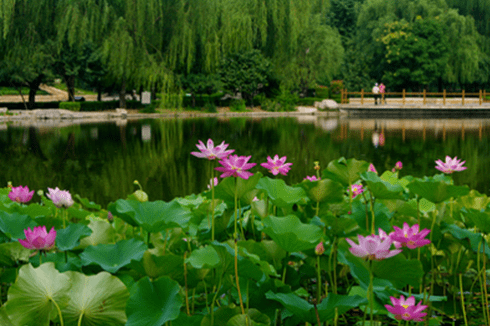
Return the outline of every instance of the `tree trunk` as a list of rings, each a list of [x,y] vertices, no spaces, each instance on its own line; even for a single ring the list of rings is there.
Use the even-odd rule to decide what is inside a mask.
[[[41,83],[44,77],[44,75],[39,75],[38,77],[33,80],[33,81],[28,83],[29,89],[28,109],[31,110],[35,109],[35,97]]]
[[[98,102],[102,101],[102,88],[99,86],[97,86],[97,100]]]
[[[126,97],[125,99],[126,93],[126,83],[125,79],[123,79],[119,95],[119,107],[125,109],[126,107]]]
[[[75,101],[75,76],[73,75],[65,75],[64,77],[65,83],[67,87],[68,97],[68,101]]]

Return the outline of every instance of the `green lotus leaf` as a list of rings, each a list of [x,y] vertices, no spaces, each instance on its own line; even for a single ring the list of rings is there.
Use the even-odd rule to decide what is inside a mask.
[[[261,189],[265,191],[268,195],[272,202],[278,207],[289,207],[303,200],[307,200],[306,192],[303,188],[299,187],[291,187],[286,184],[284,180],[280,179],[272,179],[268,177],[263,177],[265,178],[261,178],[257,185],[257,189]]]
[[[464,196],[461,196],[456,200],[461,206],[469,209],[470,208],[478,210],[481,210],[486,208],[490,202],[490,197],[489,199],[487,195],[481,194],[475,190],[471,190],[468,195]]]
[[[179,227],[183,228],[187,227],[192,216],[192,214],[190,210],[183,207],[175,200],[167,203],[163,201],[141,202],[134,200],[128,200],[119,199],[115,203],[111,203],[108,208],[115,217],[116,215],[131,225],[136,226],[140,226],[148,232],[159,232],[169,228]]]
[[[464,209],[463,212],[464,212],[464,216],[472,222],[481,232],[486,233],[490,233],[490,212],[486,211],[481,211],[473,209]]]
[[[315,182],[305,181],[299,184],[306,192],[308,196],[312,201],[317,202],[324,202],[331,203],[342,202],[344,197],[343,195],[344,191],[344,187],[341,183],[328,179],[323,179]]]
[[[167,277],[162,277],[152,283],[148,277],[145,277],[140,280],[132,287],[129,299],[127,303],[126,311],[128,319],[125,326],[160,326],[169,321],[177,319],[179,316],[181,307],[183,306],[183,299],[179,293],[181,288],[178,283]]]
[[[293,252],[305,250],[313,248],[319,243],[323,235],[321,228],[315,225],[303,224],[299,219],[299,218],[293,215],[282,217],[278,217],[270,216],[264,219],[264,227],[263,231],[275,241],[282,248],[288,252]]]
[[[211,323],[211,319],[210,314],[205,315],[201,323],[201,326],[222,326],[226,326],[228,321],[235,316],[240,315],[241,312],[240,307],[233,305],[227,306],[222,306],[214,312],[214,325]],[[246,326],[246,324],[243,325]]]
[[[95,246],[89,246],[79,255],[82,261],[82,265],[85,266],[92,264],[96,264],[100,266],[105,270],[111,273],[116,273],[121,268],[131,263],[131,259],[138,261],[142,259],[144,252],[148,249],[145,243],[141,241],[133,239],[125,240],[120,241],[115,244],[102,244]]]
[[[364,161],[359,161],[355,159],[350,159],[346,160],[343,157],[335,161],[330,162],[327,167],[322,173],[322,179],[330,179],[339,182],[345,186],[349,186],[355,182],[360,178],[360,173],[367,171],[370,164]]]
[[[256,186],[263,175],[259,172],[245,180],[241,178],[229,177],[220,180],[219,184],[214,188],[215,194],[215,198],[218,198],[230,204],[234,204],[235,192],[236,188],[236,193],[238,199],[242,199],[247,193],[255,189]],[[206,192],[205,195],[209,198],[213,197],[211,192]],[[236,187],[235,186],[235,181],[237,182]]]
[[[366,183],[369,189],[375,198],[380,199],[403,199],[402,193],[404,189],[401,184],[392,184],[389,182],[383,180],[374,173],[372,172],[363,172],[360,176]]]
[[[75,254],[71,252],[66,252],[66,257],[64,252],[52,252],[42,256],[42,262],[44,263],[49,262],[53,262],[57,270],[61,272],[72,271],[80,271],[82,266],[80,258]],[[30,258],[31,264],[36,267],[39,266],[39,255]]]
[[[8,237],[14,240],[21,239],[25,239],[25,235],[24,230],[29,227],[33,230],[33,227],[37,226],[37,223],[31,219],[28,215],[22,215],[15,212],[11,214],[0,210],[0,231],[4,233]]]
[[[197,269],[210,269],[216,267],[220,263],[220,259],[214,247],[210,246],[205,246],[207,247],[197,249],[192,252],[189,258],[187,258],[185,262]]]
[[[260,259],[256,255],[252,255],[245,250],[247,249],[238,247],[237,263],[239,276],[257,281],[263,280],[265,276],[263,271],[259,263]],[[234,271],[235,252],[233,240],[229,240],[228,242],[222,243],[215,241],[211,243],[218,255],[221,263],[217,266],[220,273],[225,273],[234,274],[235,270]]]
[[[0,266],[7,266],[11,267],[16,265],[20,261],[25,262],[29,262],[29,257],[32,251],[23,247],[19,242],[15,241],[15,242],[4,243],[0,244]]]
[[[225,326],[240,326],[244,325],[257,326],[263,326],[270,325],[270,319],[267,315],[263,314],[258,310],[253,308],[247,310],[246,314],[242,314],[236,315],[229,319]]]
[[[79,194],[75,194],[74,197],[76,199],[85,207],[89,209],[101,210],[101,206],[100,205],[90,201],[86,198],[82,198]]]
[[[59,250],[63,251],[70,250],[79,245],[79,241],[81,237],[89,236],[92,234],[92,230],[88,227],[84,225],[80,224],[69,224],[65,229],[61,229],[57,230],[56,239],[56,246]]]
[[[0,325],[5,326],[15,326],[11,321],[7,314],[5,306],[2,306],[0,309]]]
[[[54,263],[46,263],[35,269],[31,264],[25,265],[20,268],[18,277],[16,281],[10,288],[8,294],[8,300],[6,304],[7,314],[14,325],[31,325],[48,326],[51,319],[57,315],[57,310],[56,305],[61,309],[65,308],[68,304],[69,299],[68,294],[71,287],[71,283],[69,278],[66,274],[62,274],[55,269]]]
[[[172,326],[201,326],[202,321],[204,316],[202,315],[194,315],[188,316],[186,313],[182,312],[176,320],[172,321]]]
[[[466,186],[458,186],[447,184],[446,182],[440,181],[427,180],[423,181],[419,180],[415,180],[407,185],[407,188],[413,193],[434,203],[440,203],[445,201],[453,197],[457,197],[467,195],[469,192],[469,188]]]
[[[409,284],[414,287],[418,287],[424,274],[422,263],[418,260],[407,260],[403,255],[399,254],[391,258],[373,262],[373,272],[376,277],[388,280],[395,285],[396,288],[402,288]],[[396,270],[396,273],[392,272]]]
[[[115,230],[108,221],[100,221],[96,220],[90,222],[88,226],[92,231],[92,235],[82,238],[80,241],[80,245],[73,249],[83,249],[89,246],[95,246],[101,244],[106,244],[110,243],[114,241],[114,236]]]
[[[70,301],[68,306],[62,310],[63,317],[66,325],[104,326],[109,325],[113,326],[124,325],[127,320],[125,312],[126,302],[129,297],[129,293],[125,285],[116,277],[104,272],[95,275],[89,276],[76,272],[67,272],[64,274],[68,276],[72,285],[69,294]]]
[[[49,216],[54,216],[56,213],[57,208],[53,205],[51,201],[50,200],[50,205],[41,205],[37,203],[32,203],[27,206],[23,206],[19,208],[19,212],[23,214],[29,215],[31,218],[35,218]]]

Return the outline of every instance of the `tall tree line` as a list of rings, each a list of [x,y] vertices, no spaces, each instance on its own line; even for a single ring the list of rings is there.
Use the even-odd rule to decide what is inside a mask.
[[[69,96],[73,101],[75,85],[82,82],[100,93],[108,89],[119,92],[123,107],[126,90],[148,90],[165,93],[202,92],[211,87],[210,76],[224,77],[222,67],[239,57],[250,62],[244,66],[253,68],[258,61],[265,69],[269,83],[288,92],[306,94],[305,90],[319,84],[328,85],[332,79],[342,79],[349,89],[367,89],[376,81],[386,83],[391,90],[402,89],[485,88],[490,70],[490,0],[207,0],[0,0],[0,82],[4,85],[29,88],[28,108],[35,107],[34,98],[40,84],[58,77],[67,85]],[[258,77],[257,87],[267,85]],[[236,85],[230,84],[227,91],[237,90]],[[244,78],[255,78],[251,72]]]

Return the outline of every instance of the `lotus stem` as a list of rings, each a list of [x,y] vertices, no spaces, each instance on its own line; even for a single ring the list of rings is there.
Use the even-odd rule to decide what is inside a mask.
[[[79,326],[83,325],[81,324],[83,317],[83,313],[85,312],[82,311],[78,320],[78,326]]]
[[[373,326],[374,322],[374,318],[373,314],[374,310],[374,293],[373,289],[374,277],[372,269],[372,260],[370,260],[369,263],[369,272],[370,276],[369,291],[368,289],[369,294],[370,312],[370,325]]]
[[[57,303],[51,298],[50,299],[53,303],[55,306],[57,310],[59,315],[60,321],[61,326],[65,326],[64,325],[62,314],[60,309]]]
[[[371,191],[369,191],[370,197],[371,213],[372,217],[371,226],[371,230],[372,234],[375,234],[375,220],[374,203],[374,199],[372,195]]]
[[[485,245],[485,239],[483,234],[482,233],[483,252],[483,281],[485,298],[485,302],[487,321],[487,326],[489,321],[488,319],[490,315],[489,309],[488,304],[489,306],[488,299],[487,283],[486,276],[486,264]]]
[[[317,255],[317,302],[320,303],[321,297],[321,287],[322,289],[321,283],[322,285],[321,278],[320,260],[320,255]]]
[[[215,239],[215,222],[214,218],[215,210],[215,199],[214,180],[214,169],[212,169],[211,184],[212,199],[211,208],[212,209],[211,216],[211,223],[212,241],[216,240]]]
[[[190,316],[189,302],[188,295],[187,275],[187,269],[186,264],[187,252],[185,252],[184,255],[184,273],[185,289],[185,293],[186,311],[188,316]]]
[[[237,206],[237,185],[238,181],[236,176],[235,178],[235,195],[234,199],[235,211],[234,231],[234,235],[235,241],[238,237],[237,228],[238,215]]]
[[[211,306],[211,326],[214,326],[214,306],[217,299],[217,297],[221,287],[222,278],[222,274],[221,273],[219,278],[218,285],[218,286],[215,292],[215,294],[212,301]]]
[[[42,254],[40,250],[39,252],[39,266],[41,266],[42,262]]]
[[[462,273],[460,273],[459,276],[460,289],[461,297],[461,302],[464,319],[465,325],[468,326],[466,314],[465,307],[464,299],[464,295],[462,281]]]
[[[238,271],[237,254],[238,256],[237,239],[235,239],[235,273],[237,288],[239,298],[240,306],[242,314],[245,314],[245,312],[242,298],[239,281]]]

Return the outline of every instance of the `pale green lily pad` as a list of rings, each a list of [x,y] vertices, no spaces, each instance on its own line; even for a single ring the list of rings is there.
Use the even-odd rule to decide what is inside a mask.
[[[62,274],[55,269],[54,263],[46,263],[35,269],[29,264],[21,267],[16,281],[10,288],[8,294],[8,300],[6,304],[7,314],[14,325],[29,325],[48,326],[51,318],[57,315],[57,311],[54,302],[62,309],[67,306],[69,299],[68,295],[71,285],[70,279],[66,274]]]
[[[105,221],[91,221],[88,226],[92,230],[92,234],[90,236],[82,238],[79,245],[73,249],[83,249],[89,246],[95,246],[101,244],[108,244],[113,242],[115,230],[114,229],[109,222]]]
[[[64,273],[69,277],[72,284],[69,294],[70,300],[69,304],[62,312],[66,326],[77,325],[81,315],[81,325],[88,326],[104,326],[109,325],[113,326],[124,325],[127,320],[125,312],[126,302],[129,297],[129,293],[126,287],[117,277],[113,276],[106,272],[102,272],[96,275],[89,276],[76,272],[68,272]]]

